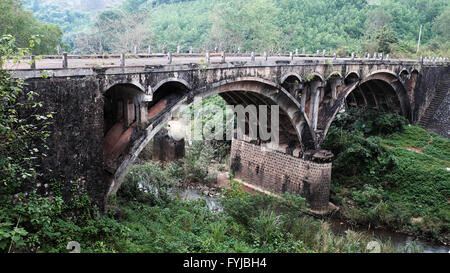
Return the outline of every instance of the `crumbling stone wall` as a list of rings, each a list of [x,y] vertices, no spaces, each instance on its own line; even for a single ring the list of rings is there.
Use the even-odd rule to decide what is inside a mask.
[[[449,138],[450,136],[450,67],[424,67],[420,73],[418,82],[414,91],[415,97],[415,102],[413,114],[414,120],[419,124],[429,130],[433,131],[442,136]]]
[[[41,110],[46,113],[53,112],[52,124],[49,129],[50,133],[47,143],[49,150],[44,152],[48,156],[39,158],[37,170],[43,175],[38,178],[38,185],[47,186],[45,190],[50,196],[56,191],[61,192],[64,198],[70,201],[75,194],[82,193],[88,194],[95,203],[101,208],[107,188],[103,180],[103,153],[102,149],[103,137],[103,98],[99,90],[98,81],[93,77],[74,78],[65,78],[31,79],[26,81],[26,88],[39,94],[36,100],[41,101],[45,107]]]
[[[272,191],[276,194],[280,194],[288,192],[300,194],[305,197],[313,210],[323,211],[327,209],[329,203],[332,163],[320,163],[265,148],[263,146],[257,145],[243,141],[233,139],[231,151],[231,170],[235,177],[262,189]]]

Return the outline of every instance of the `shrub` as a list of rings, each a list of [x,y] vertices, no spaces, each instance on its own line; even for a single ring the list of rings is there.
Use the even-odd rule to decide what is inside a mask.
[[[342,176],[352,176],[367,173],[375,177],[392,168],[395,166],[395,161],[386,151],[381,145],[380,139],[377,137],[372,137],[366,138],[360,133],[355,132],[351,133],[347,131],[341,130],[333,127],[330,130],[322,146],[325,149],[331,150],[335,155],[336,157],[333,163],[333,173]]]
[[[358,108],[351,108],[345,113],[339,114],[333,124],[332,126],[350,131],[355,131],[362,132],[365,136],[383,135],[390,134],[403,131],[404,127],[409,122],[403,117],[394,113],[381,113],[377,111]]]
[[[193,144],[187,147],[186,155],[183,161],[185,169],[185,177],[187,181],[193,183],[197,183],[210,184],[214,182],[214,177],[209,175],[209,169],[211,162],[214,158],[214,150],[210,144],[203,142],[199,141],[195,141]]]
[[[178,184],[179,180],[171,180],[170,177],[164,169],[160,162],[148,162],[142,165],[137,165],[133,167],[127,175],[124,183],[119,190],[118,194],[128,200],[143,200],[150,201],[154,204],[165,204],[170,198],[168,191],[170,188]]]

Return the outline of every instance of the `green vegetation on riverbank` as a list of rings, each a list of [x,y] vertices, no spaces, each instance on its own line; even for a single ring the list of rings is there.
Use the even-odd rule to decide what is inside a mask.
[[[221,212],[214,212],[209,209],[205,200],[186,201],[182,193],[174,197],[168,193],[169,188],[179,185],[181,177],[206,177],[203,164],[194,167],[203,171],[194,170],[184,164],[190,164],[184,160],[182,162],[172,163],[164,167],[159,163],[148,162],[134,167],[127,177],[126,182],[116,197],[110,199],[111,211],[100,219],[85,195],[80,196],[68,203],[57,197],[52,198],[42,197],[33,194],[15,199],[14,203],[4,203],[0,209],[0,252],[67,252],[67,242],[76,241],[80,243],[82,252],[178,253],[182,252],[197,253],[239,253],[296,252],[300,253],[321,252],[368,252],[367,244],[375,238],[364,234],[349,231],[342,235],[337,235],[331,231],[329,223],[317,220],[306,214],[305,200],[297,195],[286,195],[281,199],[261,194],[254,195],[244,192],[237,182],[230,181],[231,189],[224,192],[224,196],[218,199],[223,208]],[[205,159],[208,153],[213,153],[213,149],[205,149],[205,145],[198,145],[188,152],[187,159],[200,150]],[[389,243],[381,243],[381,252],[393,252],[405,250],[397,250]]]
[[[450,140],[438,136],[419,127],[410,125],[398,126],[406,123],[397,116],[390,114],[376,117],[373,123],[374,115],[360,113],[356,115],[345,115],[336,121],[330,131],[323,147],[332,150],[337,157],[334,163],[332,187],[333,193],[332,201],[341,207],[341,216],[354,224],[384,227],[441,241],[449,242],[450,222],[450,170]]]

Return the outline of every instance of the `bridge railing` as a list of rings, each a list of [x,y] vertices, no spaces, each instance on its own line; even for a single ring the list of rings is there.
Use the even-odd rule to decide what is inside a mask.
[[[111,54],[75,55],[70,55],[65,52],[58,55],[29,56],[24,58],[28,59],[29,68],[22,67],[22,69],[29,69],[33,70],[37,69],[36,64],[36,60],[43,61],[47,60],[48,62],[61,61],[61,66],[57,68],[69,68],[69,60],[115,60],[120,59],[119,64],[111,63],[109,65],[124,67],[127,65],[127,60],[146,59],[162,59],[166,58],[166,61],[161,60],[160,64],[172,64],[173,59],[180,58],[190,59],[195,58],[200,58],[200,60],[207,63],[211,63],[212,58],[220,58],[220,63],[226,63],[228,58],[244,58],[248,61],[255,62],[257,58],[263,58],[264,61],[268,61],[269,58],[287,58],[291,61],[301,58],[323,58],[336,60],[337,59],[368,61],[400,61],[417,62],[424,65],[445,65],[449,63],[449,58],[426,56],[428,57],[421,57],[417,60],[391,60],[389,54],[385,55],[382,53],[365,53],[363,57],[353,53],[349,56],[339,56],[335,53],[328,55],[324,49],[321,53],[318,49],[315,54],[306,54],[305,50],[300,54],[298,48],[294,52],[279,54],[269,54],[268,52],[258,53],[252,52],[248,53],[234,52],[235,53],[219,52],[216,48],[214,52],[197,53],[193,53],[192,48],[189,53],[183,53],[178,50],[176,54],[171,52],[163,53],[151,53],[149,49],[149,53],[141,54],[136,49],[134,54]],[[2,69],[6,62],[8,65],[8,60],[5,62],[0,61]],[[17,69],[6,65],[7,69]],[[54,62],[52,68],[56,68]],[[92,66],[97,66],[97,64],[92,64]]]

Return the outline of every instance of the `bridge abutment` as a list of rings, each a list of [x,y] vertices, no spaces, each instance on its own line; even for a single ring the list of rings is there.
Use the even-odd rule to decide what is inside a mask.
[[[275,147],[263,144],[259,145],[241,140],[233,139],[231,151],[231,171],[235,177],[262,190],[270,191],[278,195],[285,193],[294,193],[299,194],[307,200],[312,210],[319,213],[323,213],[329,211],[329,206],[332,160],[333,155],[325,151],[313,151],[302,153],[299,148],[290,153],[281,146]]]

